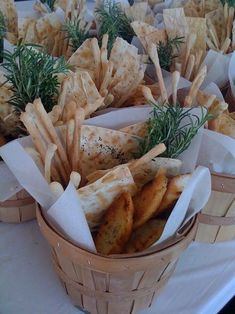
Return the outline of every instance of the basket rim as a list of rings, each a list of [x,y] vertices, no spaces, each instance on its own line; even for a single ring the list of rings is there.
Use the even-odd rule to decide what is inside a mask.
[[[220,173],[212,171],[210,171],[211,173],[212,178],[213,176],[216,177],[224,178],[231,179],[235,179],[235,175],[231,175],[226,173]]]
[[[57,247],[67,255],[71,254],[66,254],[67,250],[74,250],[73,258],[75,254],[82,254],[85,259],[95,259],[105,263],[115,261],[115,264],[128,262],[129,263],[136,263],[136,261],[145,260],[146,264],[146,260],[150,261],[158,256],[160,260],[165,260],[166,257],[170,255],[176,258],[180,253],[182,251],[193,241],[196,233],[198,222],[197,217],[193,218],[189,228],[188,228],[187,232],[179,241],[172,245],[161,249],[161,250],[156,251],[156,249],[148,254],[143,255],[139,256],[135,255],[128,257],[119,258],[116,256],[110,256],[108,257],[88,250],[80,247],[74,244],[56,231],[49,224],[43,216],[41,211],[41,207],[37,204],[36,209],[36,213],[37,221],[43,235],[52,247]],[[50,239],[48,239],[48,234],[49,236]]]

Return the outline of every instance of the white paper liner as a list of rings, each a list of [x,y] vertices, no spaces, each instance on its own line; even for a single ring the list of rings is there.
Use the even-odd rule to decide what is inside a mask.
[[[200,151],[199,153],[198,164],[209,168],[211,171],[219,173],[226,173],[231,175],[234,174],[235,176],[235,140],[228,136],[212,131],[204,129]]]

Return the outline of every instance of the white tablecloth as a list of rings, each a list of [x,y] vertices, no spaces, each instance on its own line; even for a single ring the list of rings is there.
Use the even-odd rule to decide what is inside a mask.
[[[12,225],[0,223],[0,314],[82,314],[70,302],[53,270],[50,258],[49,248],[39,232],[38,225],[35,221],[17,225]],[[174,274],[164,289],[159,297],[150,309],[141,312],[140,314],[216,314],[235,294],[235,241],[221,244],[212,245],[199,243],[193,243],[181,257]]]

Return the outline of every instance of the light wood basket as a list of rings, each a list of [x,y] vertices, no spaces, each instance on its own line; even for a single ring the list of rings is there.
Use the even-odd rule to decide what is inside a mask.
[[[1,222],[10,223],[20,223],[28,221],[33,219],[36,218],[36,202],[24,189],[16,194],[8,200],[3,202],[0,202],[0,220]]]
[[[50,227],[42,215],[40,208],[37,208],[37,220],[42,233],[50,245],[54,267],[66,292],[70,297],[74,305],[87,311],[92,314],[133,314],[140,310],[151,306],[153,301],[164,286],[173,272],[179,257],[194,239],[197,227],[197,219],[191,220],[186,230],[174,241],[166,248],[157,251],[153,249],[146,255],[117,255],[108,258],[88,251],[78,247],[69,242]]]
[[[199,221],[198,228],[195,240],[200,242],[204,242],[211,243],[220,242],[232,240],[235,236],[235,176],[230,176],[226,174],[220,174],[212,173],[212,192],[209,200],[206,206],[199,215],[198,218]]]

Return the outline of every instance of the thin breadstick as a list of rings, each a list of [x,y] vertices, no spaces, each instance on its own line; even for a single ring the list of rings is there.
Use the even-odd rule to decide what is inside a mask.
[[[142,92],[145,99],[149,102],[155,103],[155,99],[154,99],[152,94],[151,89],[146,86],[142,86]]]
[[[226,1],[224,5],[224,11],[223,9],[224,13],[224,20],[227,21],[229,13],[229,9],[228,4]]]
[[[173,105],[176,105],[177,101],[177,94],[178,86],[180,78],[180,73],[178,71],[174,71],[176,72],[173,72],[172,77],[172,93]]]
[[[64,190],[62,186],[59,182],[54,182],[56,181],[52,182],[49,185],[50,189],[54,196],[58,199],[64,192]]]
[[[91,42],[91,46],[95,62],[95,81],[97,88],[98,90],[100,86],[100,78],[101,62],[100,47],[99,49],[98,40],[96,38],[92,38]]]
[[[79,186],[81,181],[81,176],[78,172],[72,171],[70,175],[70,179],[71,181],[74,185],[77,190]]]
[[[53,125],[61,118],[62,110],[61,106],[57,105],[55,105],[52,109],[52,111],[48,113],[49,116],[53,124]]]
[[[226,28],[227,32],[226,34],[228,35],[226,37],[230,38],[232,30],[233,21],[234,17],[234,9],[233,7],[229,7],[229,11],[228,16]]]
[[[211,107],[215,99],[216,99],[216,95],[210,95],[207,100],[203,105],[204,107],[208,109],[209,108]]]
[[[166,89],[160,65],[159,60],[157,49],[156,44],[155,46],[152,42],[149,47],[148,45],[148,52],[151,59],[155,67],[156,73],[158,78],[160,90],[161,92],[161,97],[163,102],[168,102],[167,92]]]
[[[231,43],[231,39],[227,37],[224,42],[220,50],[222,52],[220,53],[226,54],[228,51]]]
[[[72,156],[72,171],[77,171],[81,173],[81,167],[79,158],[80,156],[80,144],[81,130],[81,126],[85,118],[85,113],[83,109],[82,108],[78,108],[76,111],[75,116],[75,120],[74,135],[73,139]]]
[[[68,121],[67,120],[66,137],[66,149],[67,155],[71,164],[72,161],[70,157],[72,156],[71,155],[73,143],[73,139],[75,126],[75,121],[72,119]]]
[[[214,44],[208,36],[206,39],[207,47],[208,45],[209,49],[215,50],[219,50],[218,49]]]
[[[176,62],[175,65],[175,71],[178,71],[181,75],[182,71],[182,64],[178,62]]]
[[[235,50],[235,20],[233,21],[232,34],[232,50]]]
[[[56,132],[56,131],[43,106],[40,99],[35,99],[34,104],[35,110],[40,117],[42,122],[43,122],[44,126],[48,133],[51,139],[52,143],[56,144],[59,158],[60,158],[62,167],[65,169],[65,173],[68,178],[70,173],[71,173],[71,169],[68,160],[65,150]]]
[[[51,168],[52,160],[54,156],[57,149],[57,146],[54,144],[49,144],[46,153],[45,160],[44,175],[47,182],[50,183],[51,181]]]
[[[42,159],[38,151],[33,148],[29,147],[26,147],[25,150],[32,158],[36,164],[40,169],[43,169],[44,168],[43,164]]]
[[[195,57],[192,53],[189,57],[187,67],[185,73],[185,77],[187,80],[191,80],[190,79],[192,75],[195,64]]]
[[[201,49],[199,49],[196,54],[195,56],[195,60],[194,73],[194,77],[196,76],[200,67],[203,55],[203,50]]]
[[[65,103],[65,105],[63,109],[62,117],[62,121],[65,123],[70,120],[73,119],[74,119],[75,112],[77,107],[77,105],[75,101],[69,101]]]
[[[30,103],[28,104],[27,104],[25,109],[28,114],[29,114],[31,118],[34,122],[37,127],[37,128],[47,145],[48,145],[52,142],[49,134],[43,123],[43,121],[38,113],[35,109],[34,105]],[[58,181],[62,181],[65,185],[67,180],[65,169],[60,161],[59,155],[58,157],[56,153],[55,160],[55,169],[53,169],[53,178],[56,180],[58,180],[58,175],[61,179]],[[55,178],[54,176],[55,174]]]
[[[201,68],[201,69],[198,73],[191,85],[188,96],[187,95],[184,102],[184,106],[187,107],[191,107],[194,101],[199,89],[203,82],[205,78],[207,73],[207,69],[206,65]]]
[[[160,143],[153,148],[147,153],[139,159],[135,160],[130,162],[128,166],[129,166],[130,171],[134,171],[133,170],[138,168],[143,164],[147,163],[161,154],[166,150],[166,146],[162,143]]]
[[[107,72],[108,62],[108,52],[107,48],[108,40],[108,34],[104,34],[102,40],[102,45],[100,50],[101,66],[102,67],[101,72],[101,78],[100,83],[101,85],[103,81],[106,73]]]
[[[184,56],[182,66],[182,74],[185,75],[190,54],[190,53],[192,49],[195,44],[196,40],[197,37],[195,33],[191,33],[187,39],[185,55]]]
[[[25,126],[29,134],[31,135],[32,141],[36,149],[39,153],[43,162],[45,161],[46,147],[46,146],[41,136],[41,135],[36,127],[29,114],[25,112],[24,112],[20,114],[20,119]]]
[[[219,41],[216,30],[213,23],[209,20],[208,21],[208,28],[212,41],[217,49],[219,49],[220,46]]]
[[[100,90],[100,94],[103,95],[105,89],[106,90],[108,88],[111,82],[112,79],[113,65],[114,67],[113,62],[109,61],[107,64],[106,71],[104,74],[102,84],[101,82]]]

